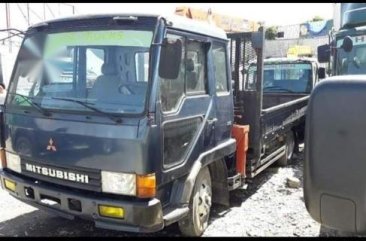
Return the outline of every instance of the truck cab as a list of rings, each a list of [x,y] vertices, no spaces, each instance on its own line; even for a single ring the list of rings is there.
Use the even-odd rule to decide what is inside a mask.
[[[341,75],[365,74],[366,60],[365,58],[366,54],[366,31],[364,5],[363,3],[343,3],[338,6],[338,14],[334,14],[335,22],[340,22],[340,26],[335,26],[337,30],[330,33],[330,44],[322,45],[318,47],[318,58],[320,63],[329,63],[330,75],[336,76]]]
[[[316,58],[299,57],[291,58],[268,58],[264,60],[263,91],[263,107],[264,109],[278,105],[310,94],[312,90],[319,81],[319,64]],[[248,74],[245,88],[250,89],[255,89],[256,66],[256,62],[250,64],[247,70]]]
[[[333,68],[333,75],[345,75],[362,74],[366,74],[366,25],[361,27],[356,27],[349,29],[343,30],[338,33],[335,38],[335,53],[332,60]],[[353,47],[346,48],[346,46],[348,44]]]
[[[30,27],[27,31],[18,55],[9,85],[3,113],[1,185],[13,196],[29,204],[70,219],[78,217],[94,220],[96,227],[135,232],[151,232],[161,230],[165,226],[178,221],[182,232],[187,235],[200,236],[207,226],[211,202],[227,203],[227,167],[226,160],[233,157],[237,143],[231,136],[233,121],[233,96],[230,83],[231,75],[227,47],[228,40],[224,31],[213,26],[176,16],[168,17],[149,15],[88,15],[47,21]]]

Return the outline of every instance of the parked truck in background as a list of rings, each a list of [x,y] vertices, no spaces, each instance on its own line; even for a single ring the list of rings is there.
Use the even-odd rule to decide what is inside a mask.
[[[310,89],[294,93],[273,87],[271,93],[263,92],[263,77],[271,68],[263,70],[264,31],[229,34],[211,25],[179,17],[168,17],[149,15],[124,15],[88,15],[54,20],[34,25],[27,30],[13,70],[1,119],[0,182],[2,187],[14,197],[26,203],[69,219],[77,217],[93,220],[96,227],[133,232],[155,232],[177,221],[183,235],[200,236],[207,227],[212,203],[229,205],[229,191],[243,187],[246,179],[253,177],[276,160],[287,162],[291,149],[303,127],[304,113]],[[281,78],[289,71],[279,68],[267,81],[274,86],[277,81],[299,81],[299,71],[296,67],[289,70],[296,72],[287,80]],[[311,76],[315,76],[316,66],[305,61],[301,63]],[[307,78],[310,85],[314,84],[313,78]],[[234,89],[231,83],[233,73]]]
[[[316,59],[312,58],[284,58],[270,58],[264,59],[263,76],[262,86],[258,88],[256,79],[258,76],[257,69],[258,64],[254,61],[247,64],[241,71],[243,74],[242,78],[236,78],[237,72],[233,73],[235,82],[234,91],[236,94],[236,107],[235,118],[237,123],[248,124],[252,127],[249,138],[248,160],[254,159],[248,165],[250,177],[253,177],[261,171],[276,161],[280,166],[286,166],[293,156],[293,153],[298,151],[298,146],[304,139],[305,113],[309,96],[313,88],[319,82],[319,65]],[[230,37],[237,34],[229,34]]]
[[[318,46],[318,56],[320,62],[329,62],[332,77],[326,79],[316,87],[311,95],[307,112],[306,129],[304,183],[304,195],[306,207],[312,218],[326,226],[348,232],[366,233],[366,192],[365,177],[364,172],[366,165],[365,152],[366,148],[365,135],[366,112],[365,108],[366,98],[366,3],[342,3],[336,5],[335,23],[340,23],[340,29],[332,33],[330,45]]]

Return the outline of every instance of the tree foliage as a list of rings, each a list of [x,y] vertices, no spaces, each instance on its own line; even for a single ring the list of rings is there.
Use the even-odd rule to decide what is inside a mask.
[[[314,17],[310,20],[311,22],[322,21],[325,19],[319,16],[316,16]]]
[[[265,38],[268,40],[272,40],[276,39],[277,35],[277,33],[278,31],[276,26],[272,26],[268,28],[267,27],[265,34]]]

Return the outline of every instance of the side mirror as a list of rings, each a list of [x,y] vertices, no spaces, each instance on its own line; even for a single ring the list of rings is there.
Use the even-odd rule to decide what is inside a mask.
[[[318,77],[319,79],[323,79],[326,78],[326,69],[323,67],[319,67],[318,70]]]
[[[321,63],[326,63],[330,61],[330,45],[328,44],[324,45],[322,45],[318,46],[317,51],[318,62]]]
[[[5,99],[5,94],[6,94],[4,81],[3,74],[3,68],[1,58],[1,54],[0,56],[0,124],[2,124],[1,121],[3,120],[2,117],[2,106],[4,105]],[[1,132],[0,134],[0,139],[1,137]]]
[[[182,56],[182,42],[180,39],[174,40],[176,41],[169,39],[165,38],[162,45],[161,50],[159,68],[159,75],[161,78],[168,79],[175,79],[178,77],[179,73]]]
[[[242,75],[248,74],[248,69],[247,68],[243,68],[241,71]]]
[[[3,72],[3,68],[1,58],[1,54],[0,57],[0,94],[2,91],[1,87],[3,87],[3,89],[5,89],[5,85],[2,83],[4,83]]]
[[[360,128],[366,121],[366,114],[361,112],[366,101],[366,81],[358,81],[362,78],[348,75],[318,85],[311,95],[307,106],[306,119],[305,144],[306,148],[304,160],[304,171],[303,185],[305,206],[311,217],[321,224],[331,228],[346,232],[361,234],[366,233],[366,210],[364,205],[366,201],[365,176],[363,171],[366,168],[364,143],[366,132],[365,128]],[[336,151],[341,147],[343,151]],[[344,115],[347,110],[347,116]]]
[[[343,42],[341,48],[346,52],[351,52],[353,48],[353,42],[350,36],[346,36],[343,40]]]

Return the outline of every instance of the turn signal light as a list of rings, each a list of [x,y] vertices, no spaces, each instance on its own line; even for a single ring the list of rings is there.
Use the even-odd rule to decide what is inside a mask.
[[[6,168],[7,164],[6,166],[6,156],[4,148],[1,148],[0,151],[0,169],[2,168]]]
[[[156,193],[156,179],[155,174],[149,174],[147,175],[137,175],[137,197],[144,198],[148,198],[155,197]]]
[[[120,219],[124,218],[124,209],[120,207],[111,206],[103,205],[99,205],[99,213],[100,215],[105,217],[120,218]]]

